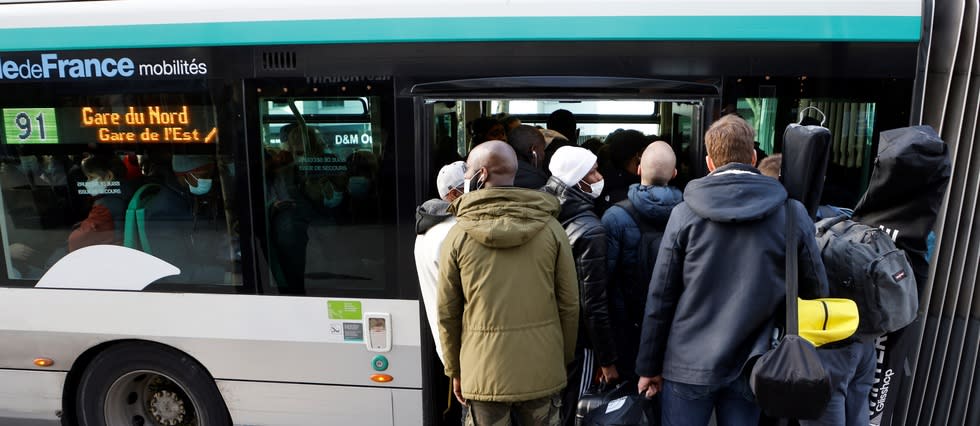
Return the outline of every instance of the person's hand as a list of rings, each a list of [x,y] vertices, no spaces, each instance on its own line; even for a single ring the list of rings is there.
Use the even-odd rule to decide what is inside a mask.
[[[662,376],[649,377],[645,376],[640,376],[638,383],[638,393],[649,399],[653,398],[656,394],[660,392],[663,384],[663,380]]]
[[[36,250],[24,244],[20,243],[14,243],[9,246],[8,250],[10,254],[12,259],[21,261],[25,261],[36,254]]]
[[[461,383],[459,378],[454,377],[452,380],[453,393],[458,401],[464,406],[468,406],[466,400],[463,396],[461,389]]]
[[[605,383],[610,384],[618,382],[620,378],[618,371],[615,365],[610,365],[608,366],[600,366],[599,379]]]

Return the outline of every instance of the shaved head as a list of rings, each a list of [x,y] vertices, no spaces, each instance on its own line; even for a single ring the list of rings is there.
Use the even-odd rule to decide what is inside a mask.
[[[656,141],[647,146],[643,152],[640,161],[639,170],[641,178],[641,184],[646,185],[666,185],[676,174],[676,157],[671,146],[663,141]]]
[[[517,157],[513,148],[505,142],[497,140],[483,143],[473,148],[467,159],[467,171],[464,177],[469,179],[480,173],[484,173],[483,181],[486,187],[513,186],[514,180],[518,166]]]

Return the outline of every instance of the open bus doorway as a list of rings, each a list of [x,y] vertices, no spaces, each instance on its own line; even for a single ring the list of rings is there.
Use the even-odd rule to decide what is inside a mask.
[[[522,125],[546,128],[552,111],[564,109],[575,116],[577,134],[571,144],[588,147],[591,140],[598,142],[597,151],[601,151],[605,140],[612,132],[631,129],[639,131],[651,141],[664,140],[671,144],[677,155],[679,176],[671,184],[683,186],[687,181],[705,175],[703,132],[719,109],[720,101],[716,85],[641,79],[585,77],[519,77],[512,78],[464,80],[415,85],[410,91],[415,95],[417,177],[416,182],[416,205],[438,196],[435,185],[437,173],[442,166],[466,158],[473,145],[473,123],[478,120],[495,119],[506,127],[508,119],[518,119]],[[427,323],[421,330],[423,353],[423,396],[426,424],[460,425],[460,407],[452,397],[448,378],[443,374],[443,366],[436,355],[431,326]]]

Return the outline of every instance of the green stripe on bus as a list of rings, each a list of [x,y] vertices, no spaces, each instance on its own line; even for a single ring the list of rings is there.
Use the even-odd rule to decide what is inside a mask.
[[[343,43],[489,41],[657,40],[766,41],[843,41],[872,42],[917,42],[920,38],[921,17],[917,16],[644,16],[640,17],[498,17],[476,18],[411,18],[157,24],[83,27],[27,28],[0,29],[0,51],[21,51],[28,50],[208,46]]]

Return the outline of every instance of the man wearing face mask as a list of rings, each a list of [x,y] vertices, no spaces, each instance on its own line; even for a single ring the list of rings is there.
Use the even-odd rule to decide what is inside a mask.
[[[203,196],[209,194],[212,189],[213,183],[213,176],[215,169],[215,165],[213,157],[205,155],[174,155],[172,160],[173,168],[178,184],[187,189],[190,194],[197,196]]]
[[[546,145],[545,138],[538,129],[525,125],[520,125],[510,132],[507,141],[516,153],[518,161],[518,167],[515,179],[514,186],[531,189],[539,189],[548,181],[549,173],[544,169],[545,149]]]
[[[616,366],[617,356],[609,312],[607,285],[606,258],[607,244],[605,230],[593,210],[595,198],[602,192],[603,176],[598,172],[597,157],[585,148],[565,146],[558,149],[552,157],[549,166],[552,175],[542,190],[557,197],[561,206],[558,218],[565,230],[571,244],[577,272],[580,298],[580,323],[575,358],[568,370],[568,384],[563,397],[563,424],[573,425],[578,400],[589,389],[598,369],[601,380],[612,384],[620,379]]]
[[[463,196],[452,202],[449,211],[457,216],[458,223],[449,231],[440,249],[437,291],[439,328],[446,374],[453,379],[453,391],[459,401],[468,407],[467,424],[486,425],[509,424],[512,411],[522,424],[555,425],[559,419],[560,392],[566,385],[565,366],[573,359],[578,321],[578,289],[574,262],[567,236],[555,217],[559,210],[557,198],[543,192],[513,187],[518,161],[514,151],[503,141],[488,141],[474,148],[468,157]]]

